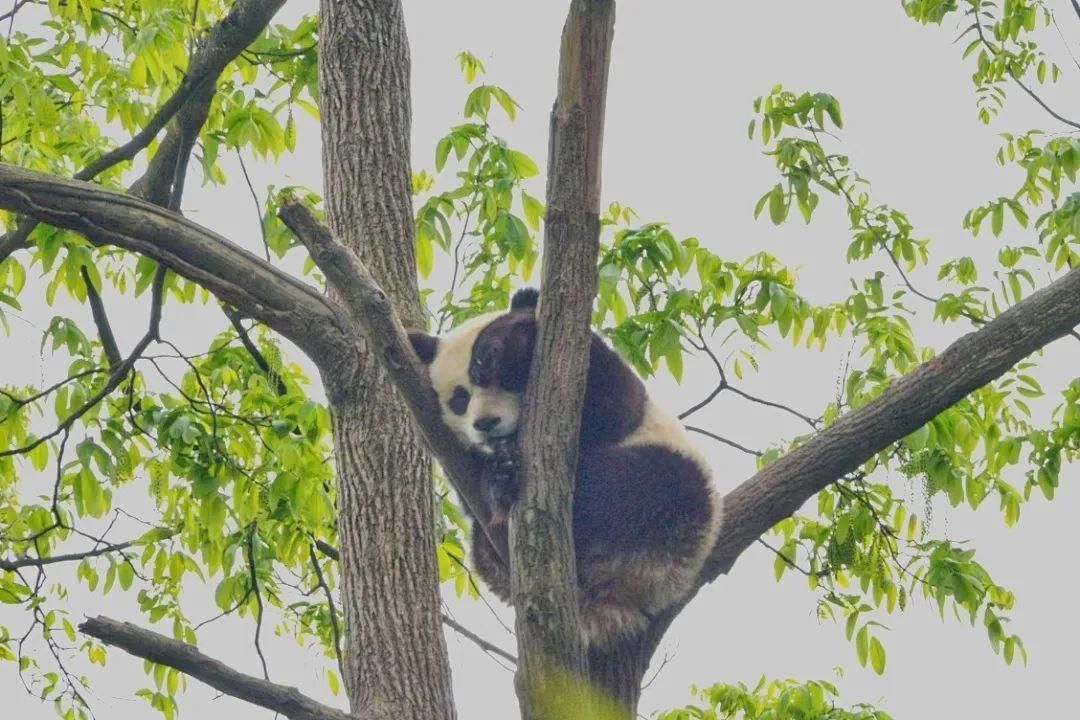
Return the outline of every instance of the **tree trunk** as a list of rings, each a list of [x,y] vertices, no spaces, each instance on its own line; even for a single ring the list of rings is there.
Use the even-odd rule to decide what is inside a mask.
[[[524,400],[520,437],[521,453],[520,493],[510,521],[511,585],[516,614],[519,663],[515,681],[524,720],[564,719],[567,704],[603,702],[588,682],[588,661],[580,632],[579,602],[571,524],[571,508],[577,461],[582,402],[589,359],[591,307],[595,296],[599,233],[600,172],[607,79],[614,30],[615,0],[571,0],[562,36],[557,97],[551,115],[544,248],[535,350]],[[579,716],[588,716],[588,710],[577,709]],[[568,700],[567,693],[577,694],[577,700]]]
[[[589,674],[592,685],[600,691],[617,706],[620,716],[626,720],[633,720],[636,716],[644,677],[656,646],[649,635],[599,651],[592,649],[589,654]]]
[[[448,658],[440,623],[431,465],[410,416],[394,390],[381,361],[366,341],[358,338],[355,363],[326,358],[320,362],[333,416],[337,467],[343,611],[345,622],[344,679],[354,714],[367,718],[454,718]],[[328,224],[343,244],[357,253],[381,285],[406,324],[420,326],[422,318],[416,281],[410,175],[410,138],[409,53],[400,4],[391,0],[323,0],[320,5],[320,48],[319,59],[325,205]]]

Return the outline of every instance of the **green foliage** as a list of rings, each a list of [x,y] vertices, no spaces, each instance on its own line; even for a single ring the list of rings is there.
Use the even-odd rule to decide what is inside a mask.
[[[959,12],[963,17],[961,24],[965,29],[957,39],[965,42],[962,58],[972,58],[976,68],[972,76],[976,91],[978,118],[986,124],[1003,108],[1006,98],[1005,88],[1010,80],[1019,83],[1032,73],[1038,85],[1057,81],[1061,74],[1060,68],[1042,50],[1034,39],[1039,27],[1048,27],[1055,22],[1050,8],[1040,0],[1006,0],[1002,4],[983,0],[904,0],[903,6],[910,17],[923,24],[941,24],[949,16]]]
[[[839,694],[835,684],[825,681],[768,680],[763,676],[752,689],[742,683],[734,684],[721,683],[694,692],[705,705],[688,705],[683,708],[660,713],[656,720],[687,720],[724,718],[728,720],[891,720],[889,714],[865,704],[858,704],[849,709],[838,707],[835,700]]]
[[[205,582],[222,614],[275,619],[275,629],[323,651],[327,684],[336,695],[340,625],[330,601],[339,586],[336,564],[323,552],[337,541],[330,416],[278,339],[260,327],[230,325],[196,355],[158,341],[119,378],[113,378],[99,332],[57,312],[41,332],[41,351],[67,360],[67,376],[32,387],[0,387],[0,558],[28,559],[26,568],[0,571],[0,603],[21,609],[26,628],[0,627],[0,670],[11,669],[64,717],[87,717],[83,681],[67,667],[107,663],[105,647],[74,636],[64,583],[39,584],[33,562],[96,548],[73,562],[74,582],[97,594],[123,593],[135,599],[148,624],[166,624],[173,637],[195,642],[202,631],[184,603],[184,591]],[[797,272],[771,251],[733,258],[718,251],[723,228],[706,228],[714,237],[679,237],[669,226],[614,201],[604,210],[594,324],[645,378],[665,370],[677,380],[701,356],[715,368],[716,395],[732,391],[803,420],[810,432],[869,402],[934,353],[917,338],[911,318],[925,312],[957,333],[980,325],[1080,261],[1080,143],[1072,136],[1004,132],[997,162],[1020,171],[1016,188],[965,212],[962,226],[997,250],[995,263],[964,256],[930,262],[932,243],[905,212],[875,199],[851,157],[834,150],[843,127],[840,100],[825,92],[793,92],[778,84],[754,102],[749,133],[777,170],[752,211],[775,226],[842,211],[850,231],[842,253],[852,275],[832,296],[813,302],[800,291]],[[773,529],[775,577],[799,575],[818,598],[819,615],[842,625],[859,664],[881,674],[887,669],[887,617],[922,601],[981,628],[1006,662],[1027,658],[1021,638],[1006,628],[1015,599],[965,544],[933,536],[933,502],[976,510],[989,504],[1012,526],[1035,494],[1053,500],[1065,466],[1080,455],[1080,378],[1055,396],[1043,390],[1034,356],[883,451]],[[190,3],[54,0],[33,8],[45,22],[32,34],[17,29],[0,41],[0,161],[68,176],[139,130],[185,77],[189,51],[230,6],[221,0]],[[545,212],[537,163],[500,135],[521,109],[507,89],[480,81],[487,70],[475,54],[457,55],[467,88],[460,121],[435,141],[431,167],[413,172],[417,269],[439,330],[508,304],[511,292],[534,273]],[[204,183],[225,184],[225,153],[274,160],[296,148],[298,111],[318,118],[316,21],[308,15],[291,26],[273,25],[225,70],[194,151]],[[1059,69],[1036,44],[1036,31],[1052,19],[1041,2],[909,0],[902,7],[915,22],[936,24],[962,14],[980,120],[992,121],[1010,84],[1056,81]],[[61,297],[88,306],[101,294],[151,299],[156,263],[47,226],[36,227],[29,250],[0,262],[0,323],[37,287],[50,307]],[[698,693],[702,704],[660,714],[663,718],[889,718],[868,706],[840,709],[831,683],[761,680],[755,687],[720,684]],[[835,401],[808,415],[738,389],[745,375],[770,371],[768,352],[778,339],[798,348],[851,347]],[[441,477],[437,479],[438,576],[459,594],[477,595],[465,551],[468,525]],[[290,260],[298,243],[275,215],[283,193],[317,206],[318,195],[302,187],[258,189],[259,225],[268,261]],[[175,717],[184,677],[165,666],[146,664],[147,686],[136,693],[165,718]],[[161,289],[166,307],[202,311],[210,296],[191,282],[167,273]],[[809,436],[777,440],[758,457],[762,467]],[[122,163],[96,178],[110,188],[131,182],[131,167]],[[150,509],[152,520],[132,523],[125,508],[133,497]],[[555,700],[585,691],[553,676]],[[317,274],[306,255],[302,272]]]

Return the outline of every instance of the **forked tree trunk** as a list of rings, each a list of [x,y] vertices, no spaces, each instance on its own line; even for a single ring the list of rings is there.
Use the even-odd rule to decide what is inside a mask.
[[[367,718],[418,718],[448,720],[455,717],[445,643],[440,623],[431,466],[419,435],[378,357],[359,338],[355,362],[326,357],[319,359],[333,417],[338,484],[342,604],[345,623],[344,679],[354,715]],[[409,54],[400,4],[392,0],[323,0],[320,4],[319,59],[325,205],[328,224],[342,243],[357,253],[383,287],[404,322],[418,328],[422,318],[416,280],[410,184],[410,135]]]

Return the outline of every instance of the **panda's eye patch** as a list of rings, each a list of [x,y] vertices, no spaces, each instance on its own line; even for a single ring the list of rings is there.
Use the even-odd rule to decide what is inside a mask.
[[[459,384],[454,390],[451,397],[448,402],[448,406],[452,412],[460,416],[465,414],[470,400],[470,394],[468,390]]]

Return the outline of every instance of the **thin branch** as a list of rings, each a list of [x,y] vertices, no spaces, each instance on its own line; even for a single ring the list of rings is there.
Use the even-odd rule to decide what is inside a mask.
[[[329,586],[326,580],[320,563],[316,554],[316,548],[313,544],[309,549],[309,556],[317,581],[318,586],[322,589],[327,600],[332,632],[334,640],[337,663],[340,675],[345,678],[344,670],[341,640],[342,636],[335,603]]]
[[[801,420],[813,428],[817,427],[818,421],[783,404],[768,400],[752,395],[733,386],[728,385],[727,390],[745,399],[757,404],[781,410],[788,413]]]
[[[259,590],[255,556],[255,542],[258,524],[253,522],[250,527],[248,535],[247,559],[249,568],[250,586],[256,600],[257,609],[256,616],[256,624],[254,632],[254,645],[261,664],[264,678],[269,681],[269,674],[265,656],[261,647],[261,633],[264,611],[262,596]]]
[[[8,560],[0,559],[0,570],[13,571],[21,568],[32,567],[43,567],[49,565],[76,561],[122,551],[137,544],[139,539],[117,543],[105,544],[87,551],[41,557],[24,557],[14,560]],[[164,539],[172,534],[171,530],[168,535],[160,539]]]
[[[66,436],[75,422],[115,390],[123,381],[146,349],[159,336],[165,267],[159,267],[152,284],[152,295],[149,328],[147,332],[128,356],[112,368],[104,386],[82,405],[61,421],[53,431],[21,446],[0,452],[0,458],[29,452],[45,442],[62,433]]]
[[[85,287],[93,318],[109,367],[114,367],[123,361],[102,299],[94,285],[86,267],[80,269],[82,279]]]
[[[300,693],[296,688],[276,684],[238,672],[219,661],[203,654],[194,646],[133,625],[99,616],[87,619],[78,626],[81,632],[138,657],[176,669],[223,693],[281,714],[293,720],[357,720],[345,712],[322,704]]]
[[[248,171],[243,155],[238,147],[236,152],[242,175],[253,201],[257,214],[262,242],[266,261],[271,262],[270,248],[268,243],[265,225],[263,221],[263,210],[257,193]]]
[[[441,617],[443,623],[474,643],[485,652],[499,657],[507,661],[516,665],[518,661],[514,655],[506,651],[477,635],[444,613]]]
[[[700,434],[748,454],[759,457],[764,454],[760,451],[754,450],[704,429],[696,426],[684,425],[684,428],[688,431]]]
[[[267,378],[274,386],[276,393],[280,396],[287,394],[288,388],[280,376],[274,372],[266,358],[251,338],[249,333],[242,323],[243,317],[236,309],[223,304],[221,307],[223,312],[229,320],[236,332],[242,344],[256,364]]]
[[[823,572],[813,573],[798,565],[793,558],[790,558],[783,554],[783,552],[768,542],[763,537],[758,537],[757,542],[769,550],[782,560],[786,565],[807,577],[814,577],[827,575],[827,572]]]
[[[1046,112],[1052,117],[1060,122],[1073,128],[1080,129],[1080,122],[1073,121],[1057,112],[1036,93],[1024,83],[1022,79],[1014,73],[1012,69],[1006,66],[1007,73],[1013,81]],[[996,54],[1000,52],[986,37],[978,10],[972,10],[968,12],[973,16],[975,29],[982,44],[992,52]],[[1076,0],[1072,0],[1075,8]]]
[[[11,9],[7,12],[0,14],[0,21],[11,19],[15,16],[22,7],[30,3],[33,0],[15,0]]]
[[[21,398],[4,390],[0,389],[0,394],[8,398],[14,404],[19,407],[35,402],[40,399],[47,396],[69,383],[87,376],[95,374],[107,373],[109,370],[102,368],[92,368],[69,376],[38,392],[26,398]]]
[[[818,426],[818,421],[783,404],[763,399],[740,390],[729,383],[722,363],[709,346],[700,327],[696,331],[700,344],[695,343],[690,339],[691,345],[707,354],[716,369],[720,379],[718,385],[704,399],[677,416],[680,421],[702,409],[710,403],[722,392],[726,390],[752,402],[784,411],[798,418],[814,428]]]
[[[42,444],[62,433],[68,432],[74,423],[116,389],[123,381],[132,368],[135,362],[152,340],[151,336],[145,336],[127,358],[126,358],[111,371],[108,379],[103,387],[81,406],[69,415],[52,431],[21,446],[0,452],[0,458],[27,453]]]

